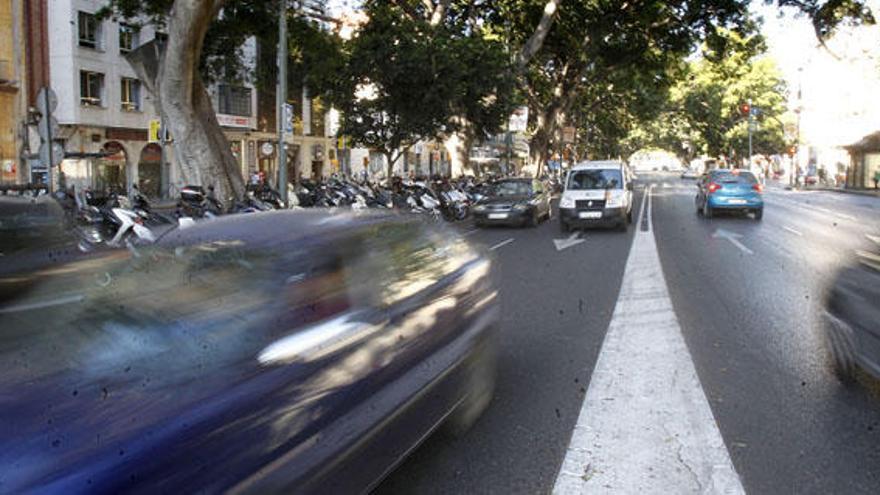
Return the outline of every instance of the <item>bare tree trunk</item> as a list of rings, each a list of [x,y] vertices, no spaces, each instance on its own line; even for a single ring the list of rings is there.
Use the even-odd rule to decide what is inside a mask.
[[[244,184],[239,166],[232,154],[229,144],[216,118],[212,103],[199,74],[198,69],[204,38],[210,24],[219,12],[224,0],[176,0],[169,16],[167,46],[161,46],[152,41],[129,53],[126,58],[154,98],[175,142],[174,152],[184,183],[215,187],[216,197],[222,201],[240,199],[244,196]]]
[[[518,53],[515,60],[518,70],[523,70],[530,60],[540,49],[555,20],[559,8],[563,0],[548,0],[544,8],[541,20],[533,33]]]

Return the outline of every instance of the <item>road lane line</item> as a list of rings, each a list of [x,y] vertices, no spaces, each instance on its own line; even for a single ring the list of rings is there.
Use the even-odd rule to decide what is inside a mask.
[[[785,226],[783,226],[783,229],[789,232],[798,236],[802,236],[804,235],[800,232],[792,228]]]
[[[744,490],[732,463],[695,370],[670,299],[653,232],[637,231],[627,262],[619,297],[568,448],[553,489],[555,495],[594,493],[710,493],[743,494]]]
[[[513,237],[508,239],[504,240],[493,246],[488,249],[492,250],[496,250],[508,244],[513,242],[514,241]]]
[[[475,228],[464,232],[463,231],[463,235],[468,236],[473,234],[479,231],[480,229]]]

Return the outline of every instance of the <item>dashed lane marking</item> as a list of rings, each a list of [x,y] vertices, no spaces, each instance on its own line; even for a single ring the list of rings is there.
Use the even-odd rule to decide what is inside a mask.
[[[504,246],[513,242],[514,240],[513,238],[509,238],[494,245],[489,248],[491,250],[496,250]]]
[[[744,494],[744,489],[732,463],[695,370],[668,293],[653,231],[640,231],[636,233],[626,266],[619,297],[568,448],[553,489],[553,494],[679,493]],[[650,215],[650,204],[646,211]]]
[[[783,226],[783,229],[795,235],[799,236],[803,236],[804,235],[800,232],[794,229],[787,226]]]

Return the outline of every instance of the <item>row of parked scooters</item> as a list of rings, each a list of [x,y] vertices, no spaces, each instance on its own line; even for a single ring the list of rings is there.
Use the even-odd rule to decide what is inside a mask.
[[[80,250],[89,251],[102,247],[123,247],[127,245],[152,243],[165,232],[177,227],[187,227],[198,221],[223,215],[251,213],[285,208],[280,193],[264,184],[249,184],[244,200],[225,205],[215,197],[212,189],[199,186],[186,186],[181,189],[175,207],[156,209],[134,186],[131,197],[114,193],[98,195],[92,191],[73,188],[53,193],[77,231]],[[409,180],[395,179],[388,185],[333,177],[322,181],[304,180],[297,186],[289,185],[287,209],[309,208],[382,209],[406,211],[448,221],[460,221],[469,217],[471,206],[489,194],[492,180],[478,181],[472,178],[424,180]],[[32,192],[36,195],[45,194],[44,190]]]

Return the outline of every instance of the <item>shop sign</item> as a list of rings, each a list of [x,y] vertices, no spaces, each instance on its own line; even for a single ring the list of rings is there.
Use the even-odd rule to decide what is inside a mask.
[[[220,125],[226,127],[252,128],[255,127],[253,120],[251,117],[229,115],[223,114],[217,114],[217,120]]]

